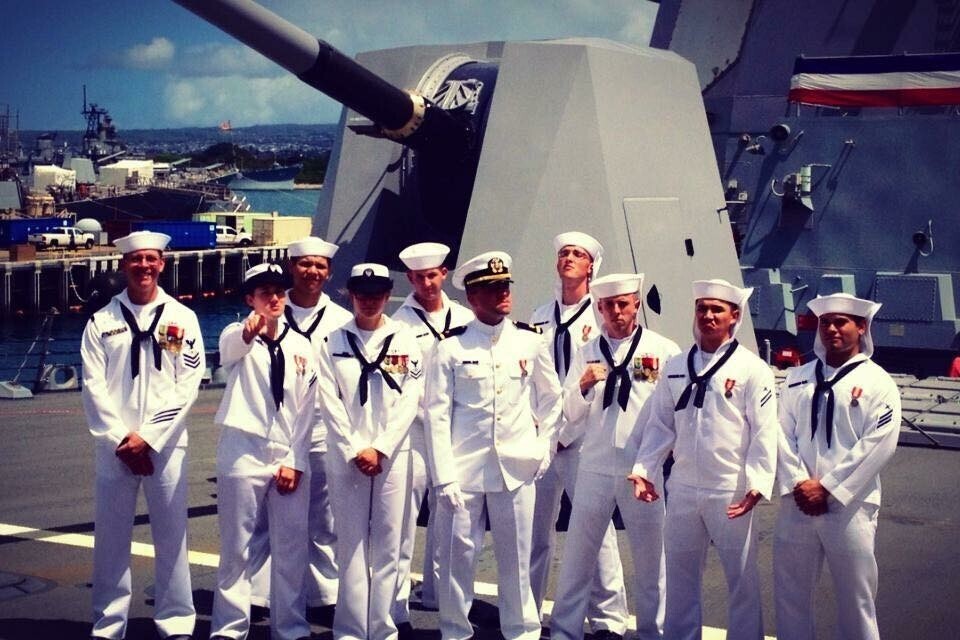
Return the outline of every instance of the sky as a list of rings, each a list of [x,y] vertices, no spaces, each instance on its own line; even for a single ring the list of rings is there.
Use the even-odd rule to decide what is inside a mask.
[[[278,66],[169,0],[16,0],[4,9],[4,59],[0,79],[0,109],[19,116],[20,130],[78,130],[86,126],[81,115],[84,84],[88,101],[108,109],[119,130],[196,126],[211,127],[226,119],[235,127],[289,123],[313,124],[337,122],[341,106],[305,85]],[[264,6],[349,55],[364,51],[417,44],[440,44],[475,41],[544,39],[577,36],[607,38],[635,45],[647,45],[658,5],[644,0],[314,0],[260,0]]]

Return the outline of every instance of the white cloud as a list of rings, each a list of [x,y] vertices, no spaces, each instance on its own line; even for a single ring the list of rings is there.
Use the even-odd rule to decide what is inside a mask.
[[[276,77],[287,72],[256,51],[242,44],[212,43],[205,44],[189,46],[182,51],[178,57],[176,69],[178,75],[193,77],[218,77],[241,76],[251,78],[263,78]]]
[[[124,51],[121,58],[124,66],[136,69],[160,69],[165,67],[173,60],[175,53],[175,46],[170,40],[164,37],[154,37],[149,44],[138,44]]]
[[[238,76],[220,77],[168,78],[164,94],[166,113],[171,120],[185,125],[214,126],[220,121],[229,119],[235,127],[272,123],[311,123],[336,121],[340,112],[340,106],[290,75],[268,78],[253,78]]]

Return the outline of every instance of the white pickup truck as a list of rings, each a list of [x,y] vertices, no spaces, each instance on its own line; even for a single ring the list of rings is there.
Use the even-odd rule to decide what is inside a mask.
[[[222,225],[216,225],[216,241],[218,245],[234,245],[242,247],[246,247],[252,245],[252,235],[244,231],[237,232],[232,226]]]
[[[39,233],[29,234],[27,240],[39,250],[49,247],[68,248],[81,248],[91,249],[95,243],[95,236],[76,227],[58,227]]]

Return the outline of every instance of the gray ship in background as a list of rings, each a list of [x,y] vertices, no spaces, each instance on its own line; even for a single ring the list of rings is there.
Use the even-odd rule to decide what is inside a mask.
[[[774,360],[784,365],[811,351],[816,322],[805,306],[816,295],[843,291],[884,303],[874,324],[875,360],[893,370],[925,375],[944,375],[958,349],[960,265],[960,3],[937,0],[856,0],[796,3],[782,0],[663,0],[650,44],[679,54],[696,64],[721,178],[746,284],[756,287],[751,308],[758,342],[771,341]]]

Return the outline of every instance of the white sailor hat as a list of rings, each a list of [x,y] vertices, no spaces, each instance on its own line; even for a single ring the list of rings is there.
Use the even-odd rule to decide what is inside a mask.
[[[728,302],[736,306],[740,312],[739,320],[731,327],[731,337],[736,335],[743,323],[743,319],[749,311],[747,307],[748,301],[754,289],[737,287],[722,279],[711,279],[709,280],[697,280],[692,283],[694,301],[701,299],[716,299]],[[700,336],[695,317],[693,325],[694,335],[699,345]]]
[[[852,295],[844,293],[836,293],[826,296],[820,296],[807,302],[808,309],[818,317],[826,314],[835,313],[864,318],[866,326],[866,330],[860,340],[860,352],[868,357],[872,356],[874,349],[871,332],[872,320],[882,305],[874,301],[858,298]],[[817,356],[823,359],[827,355],[818,330],[814,340],[814,350]]]
[[[288,285],[288,280],[284,270],[278,265],[273,263],[265,262],[248,269],[244,274],[243,291],[246,294],[252,294],[256,288],[261,286],[276,285],[286,288]]]
[[[126,254],[141,250],[150,249],[160,251],[165,250],[171,238],[169,235],[162,233],[145,230],[133,232],[126,236],[114,240],[114,244],[122,254]]]
[[[295,258],[305,256],[318,256],[332,259],[340,247],[338,245],[328,242],[318,237],[311,236],[289,243],[287,248],[289,258]]]
[[[693,282],[693,292],[694,300],[705,298],[710,299],[717,299],[725,301],[735,305],[740,308],[745,307],[749,298],[753,291],[753,288],[739,288],[722,279],[712,279],[710,280],[698,280]]]
[[[436,268],[442,266],[444,261],[450,250],[448,246],[440,243],[430,242],[423,242],[408,246],[400,252],[399,258],[409,270],[414,271]]]
[[[351,270],[351,275],[347,282],[347,288],[351,293],[366,294],[375,294],[386,293],[392,289],[393,282],[389,275],[389,271],[386,266],[376,263],[361,263],[354,266]]]
[[[591,236],[585,233],[577,231],[572,231],[559,234],[553,240],[554,249],[557,253],[565,246],[575,246],[580,247],[587,251],[591,256],[593,260],[593,272],[595,277],[602,261],[603,251],[603,247],[601,243]]]
[[[592,281],[589,286],[592,297],[596,300],[633,293],[638,294],[642,286],[643,278],[643,274],[622,273],[615,273],[598,278]]]
[[[462,290],[469,286],[491,284],[502,282],[512,283],[510,268],[513,260],[510,255],[501,251],[490,251],[481,254],[462,263],[455,271],[453,277],[453,283],[455,287]]]

